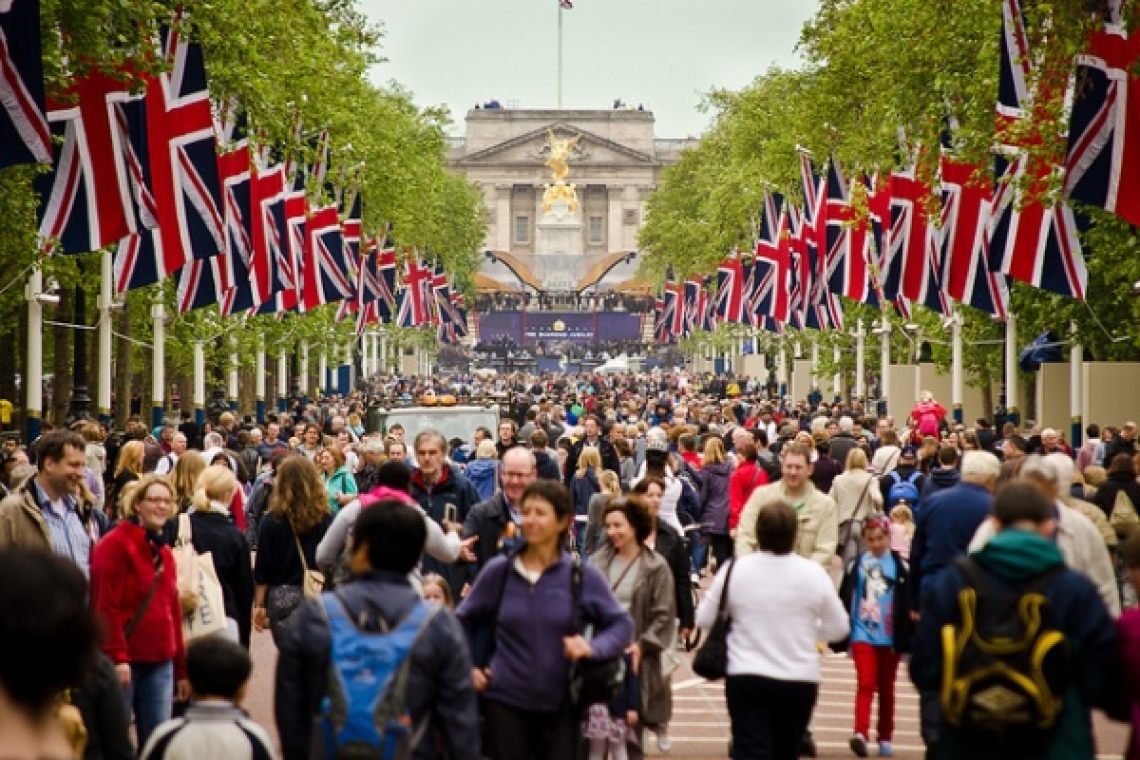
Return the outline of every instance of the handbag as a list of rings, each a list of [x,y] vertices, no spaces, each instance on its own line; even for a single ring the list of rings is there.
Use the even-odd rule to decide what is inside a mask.
[[[734,559],[729,563],[717,610],[717,615],[713,625],[706,638],[705,642],[697,651],[693,658],[692,667],[693,672],[706,679],[712,681],[723,679],[727,673],[728,656],[727,647],[727,637],[731,629],[731,619],[728,613],[727,602],[732,571],[736,563]]]
[[[625,676],[625,664],[623,656],[620,654],[613,657],[601,659],[584,658],[576,661],[570,669],[568,689],[570,704],[577,710],[581,711],[590,705],[610,702],[622,686]],[[589,642],[593,635],[593,625],[583,625],[581,606],[582,578],[583,571],[580,558],[574,556],[572,570],[572,613],[574,630],[580,632]]]
[[[863,520],[858,518],[860,508],[866,496],[870,486],[875,480],[874,476],[869,476],[868,479],[853,511],[852,519],[845,521],[840,530],[841,537],[837,543],[836,552],[838,556],[845,557],[845,549],[851,540],[853,532],[857,537],[861,534]],[[854,530],[855,526],[859,527],[858,533]]]
[[[210,552],[195,553],[192,541],[192,527],[188,515],[179,515],[179,530],[175,551],[175,558],[181,592],[183,576],[188,574],[190,586],[198,601],[192,611],[184,613],[182,623],[184,640],[190,641],[225,630],[227,625],[223,591]],[[184,573],[183,563],[189,567]]]
[[[295,530],[294,531],[294,537],[303,570],[302,590],[303,594],[306,599],[312,599],[319,598],[323,590],[325,582],[324,574],[317,570],[310,570],[308,566],[304,551]]]

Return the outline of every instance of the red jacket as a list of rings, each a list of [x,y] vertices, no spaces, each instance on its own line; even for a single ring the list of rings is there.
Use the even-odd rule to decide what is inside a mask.
[[[155,578],[152,546],[147,542],[144,529],[133,522],[123,521],[94,547],[91,563],[91,596],[93,608],[106,624],[106,638],[102,646],[104,653],[115,663],[159,663],[174,660],[176,679],[185,678],[185,650],[182,628],[182,615],[176,584],[177,572],[170,547],[162,546],[162,576],[149,606],[128,641],[124,635],[124,629],[140,607]]]
[[[769,484],[767,473],[754,462],[742,460],[729,480],[729,525],[730,531],[736,529],[744,507],[755,489],[760,486]]]

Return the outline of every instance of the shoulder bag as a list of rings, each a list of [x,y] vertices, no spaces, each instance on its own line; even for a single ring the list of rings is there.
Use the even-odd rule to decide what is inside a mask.
[[[590,658],[581,659],[575,662],[570,669],[569,690],[570,703],[575,709],[580,711],[593,704],[610,702],[617,693],[623,684],[625,676],[624,657],[620,654],[613,657],[598,660]],[[589,641],[593,635],[593,625],[583,625],[581,601],[583,578],[583,571],[580,557],[575,557],[573,561],[572,574],[572,602],[573,628]]]
[[[698,649],[693,659],[692,670],[698,675],[712,681],[723,679],[727,674],[728,655],[727,648],[727,637],[731,629],[731,621],[727,606],[731,576],[736,561],[732,560],[727,566],[725,579],[718,605],[717,616],[703,646]]]
[[[302,586],[303,594],[306,599],[315,599],[320,597],[324,587],[325,579],[324,574],[317,570],[310,570],[308,566],[304,551],[295,529],[293,529],[294,537],[296,546],[303,570],[303,575]]]
[[[188,515],[183,514],[179,516],[179,530],[174,552],[180,594],[192,594],[195,600],[192,610],[183,610],[183,636],[187,642],[225,630],[227,625],[224,603],[224,593],[216,572],[211,552],[196,554],[192,541],[192,525]]]
[[[861,531],[864,520],[859,517],[859,512],[862,504],[867,495],[870,485],[877,479],[868,472],[868,479],[853,511],[852,519],[844,522],[840,527],[840,539],[837,544],[836,549],[838,556],[845,557],[845,549],[851,541],[854,534],[857,542]]]

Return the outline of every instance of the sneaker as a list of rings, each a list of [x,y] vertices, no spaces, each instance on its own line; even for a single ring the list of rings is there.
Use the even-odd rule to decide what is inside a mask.
[[[656,735],[658,750],[663,753],[670,753],[672,746],[671,739],[666,729],[662,728]]]
[[[879,757],[893,757],[893,748],[891,742],[885,741],[879,741]]]
[[[849,741],[849,747],[856,756],[863,758],[868,757],[867,739],[861,733],[855,733]]]

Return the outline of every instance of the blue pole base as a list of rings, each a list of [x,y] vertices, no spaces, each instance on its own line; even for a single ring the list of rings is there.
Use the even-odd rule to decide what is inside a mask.
[[[42,429],[42,422],[38,413],[29,410],[27,413],[26,426],[27,439],[25,443],[30,443],[36,440],[41,435]]]
[[[101,409],[97,418],[99,422],[109,427],[112,421],[112,418],[110,413]]]
[[[283,397],[278,399],[278,412],[287,412],[287,403],[288,403],[286,398]]]
[[[1083,443],[1082,417],[1076,416],[1071,419],[1070,445],[1075,449],[1080,448]]]
[[[1020,429],[1021,421],[1020,414],[1016,408],[1008,408],[1006,417],[1007,421],[1013,424]]]
[[[165,414],[165,409],[161,406],[153,406],[152,410],[151,427],[153,428],[161,426],[163,422]]]
[[[259,424],[264,424],[266,420],[266,403],[262,398],[256,401],[256,418]]]
[[[954,421],[958,424],[962,424],[964,419],[964,415],[963,410],[961,404],[955,404],[952,412]]]
[[[195,421],[199,428],[203,427],[206,421],[206,412],[204,408],[196,407],[194,415],[195,417]]]
[[[238,401],[235,399],[229,399],[229,407],[232,412],[236,413],[238,410]]]

